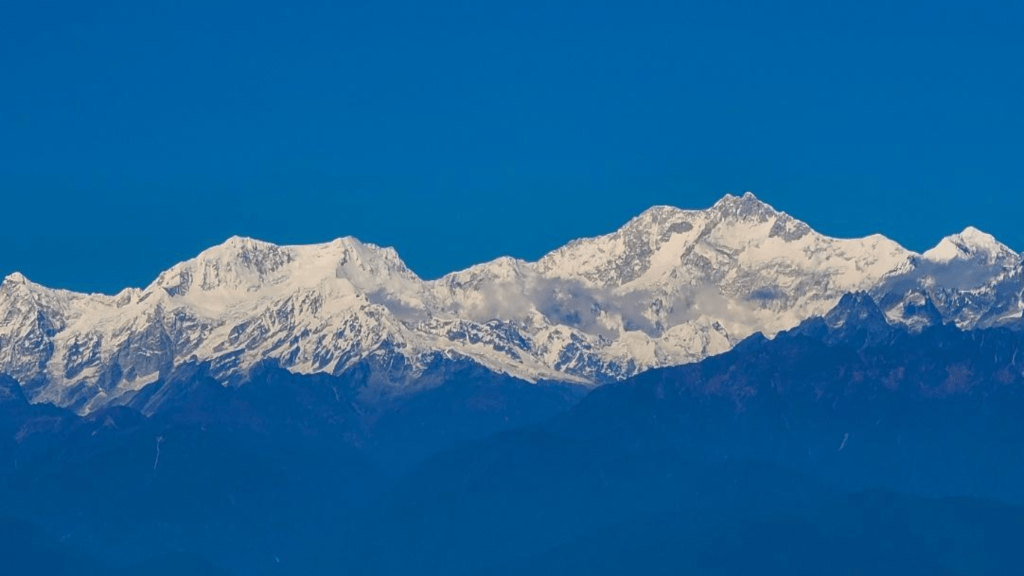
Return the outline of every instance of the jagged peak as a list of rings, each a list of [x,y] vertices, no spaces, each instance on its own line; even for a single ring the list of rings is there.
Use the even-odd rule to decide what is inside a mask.
[[[655,238],[663,236],[665,232],[672,233],[681,227],[685,228],[694,216],[705,214],[715,214],[725,217],[744,219],[754,218],[763,221],[775,216],[783,216],[787,220],[792,220],[786,214],[761,201],[751,192],[747,192],[740,196],[726,194],[708,209],[702,210],[683,209],[670,205],[661,204],[652,206],[632,218],[617,230],[603,235],[576,239],[548,254],[545,258],[588,243],[624,235],[637,236],[648,236]]]
[[[742,219],[755,218],[761,219],[782,214],[773,207],[757,198],[753,193],[749,191],[738,197],[732,194],[727,194],[712,206],[711,210],[719,213],[725,216],[730,216]]]
[[[884,313],[872,296],[863,290],[844,294],[833,308],[827,312],[823,318],[829,329],[833,331],[841,330],[845,331],[861,329],[874,332],[881,330],[887,330],[891,327]]]
[[[714,205],[727,204],[731,204],[743,201],[752,202],[761,202],[752,191],[747,191],[738,196],[731,193],[724,194],[722,198],[717,201]]]
[[[749,190],[740,196],[727,193],[706,210],[688,210],[669,205],[653,205],[632,219],[625,226],[640,222],[663,221],[698,212],[716,212],[726,216],[730,215],[740,217],[785,215],[785,213],[778,210],[761,200]]]
[[[742,204],[740,203],[768,205],[762,201],[751,191],[747,191],[740,195],[735,195],[731,193],[727,193],[715,203],[715,206]]]

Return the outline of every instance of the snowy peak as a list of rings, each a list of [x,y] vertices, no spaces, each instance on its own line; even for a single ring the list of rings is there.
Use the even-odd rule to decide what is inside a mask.
[[[279,246],[268,242],[235,236],[219,245],[203,251],[193,259],[178,264],[160,275],[149,288],[162,290],[172,297],[190,296],[194,298],[208,299],[216,295],[279,292],[290,289],[311,288],[330,280],[345,279],[358,291],[371,292],[396,284],[408,285],[418,283],[418,279],[406,266],[392,248],[383,248],[347,237],[323,244],[296,246]]]
[[[989,265],[994,265],[1004,263],[1011,265],[1020,262],[1020,256],[1010,248],[1000,242],[994,237],[974,227],[970,226],[960,233],[948,236],[942,239],[938,245],[922,254],[923,258],[930,261],[942,263],[957,260],[970,260]]]
[[[62,310],[74,301],[87,297],[84,295],[63,290],[53,289],[34,283],[20,273],[16,272],[7,276],[0,285],[0,314],[15,307],[23,309],[30,307],[34,309],[48,309],[55,312]],[[0,328],[2,328],[2,319],[0,317]],[[97,298],[107,298],[102,295]]]
[[[501,257],[489,262],[474,265],[464,270],[448,274],[432,284],[446,287],[449,290],[459,290],[480,289],[494,283],[519,283],[533,271],[530,264],[524,261],[509,257]]]
[[[0,310],[12,305],[14,301],[20,300],[31,299],[34,286],[28,279],[20,273],[14,272],[3,279],[3,281],[0,286]]]
[[[727,195],[705,210],[684,210],[668,206],[656,206],[635,217],[618,230],[608,235],[578,240],[548,254],[538,262],[538,270],[547,276],[579,279],[595,285],[613,288],[662,280],[667,273],[676,278],[691,266],[700,268],[703,275],[709,266],[730,267],[744,259],[741,253],[773,255],[784,258],[808,259],[804,246],[779,251],[783,244],[801,241],[806,237],[823,238],[814,234],[808,225],[772,207],[748,192],[742,196]]]
[[[19,272],[13,272],[4,278],[1,285],[23,285],[29,282],[25,276]]]
[[[546,276],[559,278],[574,279],[598,286],[615,287],[627,284],[642,276],[650,267],[655,256],[667,244],[674,241],[686,243],[700,233],[706,214],[701,211],[686,211],[666,206],[657,206],[646,211],[632,219],[615,232],[601,236],[577,240],[544,256],[537,264],[538,271]]]
[[[646,365],[658,365],[662,358],[683,358],[682,349],[695,346],[696,338],[681,338],[680,326],[693,328],[702,316],[717,323],[732,343],[758,331],[769,335],[794,327],[808,317],[827,313],[846,292],[871,289],[883,278],[910,268],[913,253],[879,235],[856,239],[836,239],[817,234],[809,226],[747,193],[741,197],[728,195],[705,210],[684,210],[662,206],[649,209],[615,232],[595,238],[578,240],[544,257],[536,267],[544,277],[584,284],[595,299],[591,306],[576,306],[567,316],[582,324],[598,325],[612,331],[617,342],[644,341],[634,337],[638,331],[659,340],[660,345],[677,337],[675,351],[645,358]],[[632,349],[633,358],[642,358],[639,344]],[[577,298],[568,301],[587,303]]]
[[[244,292],[257,290],[267,282],[273,273],[279,270],[291,261],[291,255],[277,246],[266,242],[235,236],[223,243],[203,251],[196,257],[173,267],[160,275],[151,287],[164,289],[169,296],[181,296],[194,292],[208,292],[220,289]]]
[[[659,205],[649,208],[627,222],[619,231],[628,231],[638,229],[645,229],[653,236],[661,236],[677,222],[686,220],[687,215],[694,212],[666,205]]]
[[[679,267],[698,244],[718,238],[727,242],[729,236],[748,242],[774,234],[796,237],[807,232],[808,228],[747,193],[741,197],[727,195],[709,208],[702,210],[684,210],[669,206],[654,206],[632,219],[615,232],[602,236],[577,240],[548,254],[538,262],[538,270],[548,277],[574,278],[605,287],[623,287],[651,274],[661,275],[665,268]],[[738,230],[731,234],[722,227]]]
[[[716,223],[727,228],[739,227],[741,231],[748,231],[753,234],[748,240],[755,241],[770,238],[778,238],[787,242],[796,241],[813,232],[807,224],[794,218],[785,212],[778,210],[757,198],[753,193],[747,192],[741,197],[728,194],[707,210],[714,215]],[[760,235],[766,230],[761,226],[771,223],[766,235]]]
[[[27,297],[49,299],[61,296],[71,297],[76,294],[69,292],[45,287],[30,280],[22,274],[18,272],[13,272],[3,279],[2,283],[0,283],[0,294],[5,294],[9,296],[18,295],[21,297]]]
[[[346,278],[365,290],[371,290],[396,283],[412,284],[422,282],[405,264],[394,249],[361,242],[351,237],[344,237],[327,244],[315,246],[311,251],[304,247],[295,247],[296,251],[307,257],[312,255],[319,259],[332,258],[338,260],[334,275],[338,278]]]

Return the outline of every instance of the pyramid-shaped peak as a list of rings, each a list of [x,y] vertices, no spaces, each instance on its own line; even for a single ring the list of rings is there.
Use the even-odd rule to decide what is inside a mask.
[[[881,309],[873,298],[864,291],[846,293],[835,306],[823,318],[829,332],[826,342],[865,345],[876,344],[885,340],[893,330]]]
[[[859,291],[844,294],[836,305],[824,315],[824,320],[831,330],[835,330],[840,328],[871,327],[886,327],[888,323],[883,312],[874,299],[867,292]]]
[[[922,255],[929,260],[939,262],[946,262],[956,259],[970,260],[979,259],[992,263],[1009,258],[1019,260],[1019,255],[1007,246],[998,241],[995,237],[973,226],[968,226],[962,232],[945,237],[933,248],[927,251]]]
[[[882,313],[876,302],[871,295],[864,291],[857,291],[844,294],[834,308],[826,316],[839,317],[848,317],[852,314],[861,319],[864,319],[870,315],[882,316]]]
[[[980,246],[983,245],[992,246],[1001,245],[995,238],[994,236],[983,231],[973,226],[967,226],[963,231],[955,236],[971,244]]]

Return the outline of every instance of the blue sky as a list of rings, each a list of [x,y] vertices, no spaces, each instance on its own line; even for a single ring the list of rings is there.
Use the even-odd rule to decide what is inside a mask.
[[[396,247],[413,270],[428,278],[503,254],[533,259],[575,237],[608,232],[652,204],[707,207],[724,193],[749,191],[828,234],[846,236],[881,232],[918,251],[971,223],[1024,251],[1020,214],[1024,208],[1024,37],[1016,27],[1024,18],[1021,3],[887,2],[834,3],[820,2],[469,2],[212,3],[184,0],[151,8],[137,3],[17,2],[4,8],[0,37],[0,274],[18,270],[46,285],[112,292],[126,285],[146,285],[160,270],[236,233],[282,243],[319,242],[345,235]]]

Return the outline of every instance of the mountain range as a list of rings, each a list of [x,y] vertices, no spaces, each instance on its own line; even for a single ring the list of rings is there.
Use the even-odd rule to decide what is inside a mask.
[[[0,555],[11,574],[358,574],[367,576],[505,574],[797,574],[1002,575],[1024,564],[1017,536],[1024,530],[1024,358],[1022,256],[972,227],[918,255],[881,236],[847,240],[828,238],[749,195],[726,197],[705,211],[653,207],[610,235],[576,241],[531,263],[505,258],[431,281],[417,278],[392,251],[347,238],[316,246],[280,246],[236,237],[164,272],[149,287],[96,296],[44,288],[14,273],[0,285]]]
[[[39,286],[15,272],[0,284],[0,372],[16,379],[31,402],[52,404],[85,414],[105,406],[131,403],[139,391],[189,365],[204,364],[215,381],[235,385],[249,380],[255,367],[270,362],[295,374],[365,374],[363,396],[385,398],[416,392],[436,380],[429,373],[451,363],[466,363],[528,382],[555,381],[591,387],[621,380],[651,369],[692,363],[726,351],[753,334],[774,335],[831,310],[846,293],[865,292],[878,302],[886,322],[915,331],[948,323],[964,330],[1022,326],[1024,275],[1021,255],[974,227],[945,238],[930,250],[917,254],[880,235],[856,239],[832,239],[748,194],[739,197],[728,195],[706,210],[652,207],[609,235],[574,241],[533,262],[504,257],[432,280],[420,279],[394,251],[346,237],[320,245],[281,246],[246,238],[233,238],[167,270],[145,289],[128,288],[115,295],[85,294]]]
[[[756,333],[724,353],[694,363],[652,370],[598,387],[522,381],[467,360],[434,366],[412,394],[366,399],[371,365],[338,374],[296,374],[271,362],[256,364],[243,386],[224,386],[209,363],[184,364],[120,405],[102,406],[84,415],[45,403],[31,403],[16,380],[0,376],[0,550],[12,574],[438,574],[620,574],[625,573],[731,575],[762,573],[808,574],[995,575],[1014,573],[1024,560],[1018,536],[1024,528],[1024,332],[1006,327],[963,330],[950,323],[919,329],[892,323],[871,294],[847,293],[829,312],[769,338]]]

